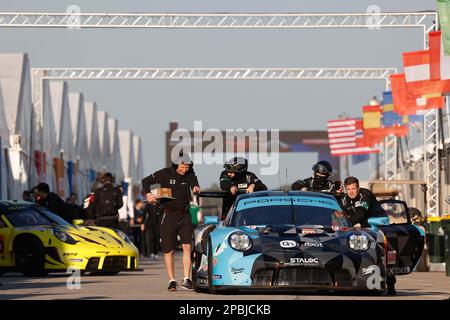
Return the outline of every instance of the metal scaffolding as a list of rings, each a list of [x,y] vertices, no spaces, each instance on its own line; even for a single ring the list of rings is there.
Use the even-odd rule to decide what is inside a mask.
[[[244,13],[193,14],[177,13],[157,13],[153,14],[129,13],[82,13],[78,10],[63,13],[4,12],[0,13],[0,27],[57,27],[64,28],[69,27],[92,28],[227,28],[346,28],[384,28],[430,26],[436,21],[436,12],[388,13],[375,12],[371,13],[326,13],[314,14],[294,13],[266,14]]]
[[[47,80],[57,79],[60,80],[89,79],[104,80],[153,80],[384,80],[397,71],[397,68],[36,68],[32,70],[33,75],[37,75],[41,78]]]
[[[438,18],[437,12],[387,13],[378,12],[368,13],[341,13],[337,14],[329,13],[311,14],[293,13],[271,14],[228,13],[208,14],[180,14],[100,13],[81,13],[75,6],[71,12],[61,13],[0,12],[0,27],[65,28],[127,28],[140,29],[145,28],[194,29],[280,29],[323,28],[363,28],[368,29],[391,28],[421,28],[423,32],[423,48],[428,48],[427,35],[429,31],[436,29]],[[318,69],[195,69],[161,69],[133,69],[65,69],[64,77],[59,79],[96,79],[105,70],[109,70],[109,75],[102,79],[218,79],[222,80],[237,79],[289,80],[294,79],[324,79]],[[430,157],[424,156],[424,164],[430,174],[426,175],[428,186],[436,186],[429,189],[429,202],[428,207],[432,215],[439,213],[439,204],[438,197],[439,191],[438,172],[436,153]],[[396,143],[387,143],[385,149],[385,172],[389,169],[388,163],[396,163],[396,151],[388,148],[396,148]],[[333,79],[349,79],[343,70],[347,70],[351,74],[355,75],[354,79],[373,79],[374,70],[367,71],[368,78],[358,77],[356,72],[344,69],[338,72],[331,71]],[[435,127],[431,126],[424,136],[424,141],[437,141],[438,135]],[[425,120],[426,125],[436,122],[434,111],[428,111]],[[49,74],[40,80],[51,79],[55,71],[48,70]],[[393,177],[386,174],[385,179]]]

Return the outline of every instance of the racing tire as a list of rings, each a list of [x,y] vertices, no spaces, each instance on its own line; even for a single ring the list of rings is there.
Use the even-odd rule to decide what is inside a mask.
[[[15,248],[15,262],[19,272],[20,272],[26,276],[44,276],[48,274],[48,271],[45,270],[45,253],[44,248],[42,242],[38,239],[34,237],[30,237],[22,240],[18,242]]]
[[[202,255],[196,252],[194,257],[192,258],[195,259],[195,263],[192,267],[192,276],[193,288],[194,292],[200,293],[204,293],[208,292],[208,289],[202,288],[198,286],[197,285],[197,273],[195,270],[196,268],[197,270],[201,262],[201,257]]]
[[[216,290],[214,285],[212,284],[213,278],[212,269],[213,271],[213,260],[212,247],[212,243],[211,238],[208,238],[208,244],[207,242],[208,252],[208,289],[211,294],[216,294]]]

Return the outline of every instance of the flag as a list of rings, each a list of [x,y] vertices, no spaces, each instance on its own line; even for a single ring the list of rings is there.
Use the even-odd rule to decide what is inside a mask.
[[[442,44],[441,31],[434,32],[430,32],[429,35],[430,59],[430,78],[433,80],[439,80],[439,90],[430,93],[440,92],[441,93],[446,93],[450,92],[450,55],[444,54],[444,48]]]
[[[384,91],[383,94],[382,109],[383,107],[382,123],[384,127],[390,127],[394,126],[411,124],[412,125],[423,122],[423,115],[416,115],[418,114],[410,115],[401,115],[394,111],[393,112],[392,95],[392,91]]]
[[[332,157],[333,156],[338,156],[356,154],[378,153],[380,150],[377,148],[363,146],[359,147],[357,139],[361,139],[362,129],[362,121],[357,119],[344,119],[342,120],[329,120],[327,126],[329,142]]]
[[[62,197],[64,198],[65,196],[65,191],[64,166],[64,160],[60,158],[53,158],[54,162],[54,168],[56,183],[56,193]]]
[[[408,89],[406,85],[406,81],[405,74],[391,74],[390,79],[392,91],[393,109],[396,112],[401,115],[408,115],[415,114],[419,110],[423,110],[437,108],[442,108],[445,104],[445,98],[440,93],[430,94],[415,98],[412,98],[410,94],[408,94]]]
[[[365,162],[369,160],[369,154],[361,154],[359,155],[352,155],[352,164],[355,165]]]
[[[74,162],[70,161],[68,161],[67,164],[67,173],[69,188],[69,193],[75,192],[74,191],[74,172],[75,167],[74,166]]]
[[[406,85],[407,89],[406,93],[410,99],[414,99],[423,95],[435,93],[440,93],[440,82],[431,79],[430,72],[430,50],[420,50],[422,51],[407,52],[403,54],[403,62]]]
[[[381,118],[382,108],[378,105],[376,106],[364,106],[363,109],[363,126],[364,130],[367,129],[371,129],[380,128],[381,126]]]
[[[450,56],[450,0],[438,0],[437,3],[437,7],[439,16],[439,20],[441,29],[443,32],[443,37],[444,51],[445,55],[446,55]]]

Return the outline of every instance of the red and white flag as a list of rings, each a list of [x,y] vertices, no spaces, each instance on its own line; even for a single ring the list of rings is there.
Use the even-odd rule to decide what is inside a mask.
[[[362,129],[362,120],[358,119],[344,119],[342,120],[329,120],[327,126],[329,142],[332,157],[333,156],[339,156],[357,154],[362,154],[377,153],[381,151],[378,148],[372,147],[359,147],[358,139],[361,139]]]
[[[441,31],[438,31],[429,33],[430,61],[430,79],[439,81],[439,92],[444,93],[450,93],[450,56],[444,54],[444,49],[441,36]]]

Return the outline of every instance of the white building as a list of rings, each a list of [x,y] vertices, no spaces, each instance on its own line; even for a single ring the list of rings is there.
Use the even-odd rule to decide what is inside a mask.
[[[103,173],[108,172],[112,172],[111,163],[110,142],[109,135],[108,120],[108,116],[107,112],[103,111],[97,111],[98,132],[99,134],[99,145],[101,161],[101,165],[100,169]]]
[[[83,93],[75,92],[69,94],[69,101],[70,117],[72,133],[72,143],[74,147],[74,160],[76,164],[76,173],[74,191],[78,193],[79,202],[87,194],[88,194],[91,188],[88,178],[89,161],[89,156],[87,142],[87,133],[84,108],[84,98]]]
[[[100,149],[99,142],[98,124],[97,115],[97,107],[95,102],[84,102],[84,108],[86,125],[87,139],[87,143],[89,155],[88,159],[89,163],[88,167],[98,173],[102,168]]]
[[[27,54],[22,53],[18,54],[0,54],[0,86],[3,112],[9,134],[9,147],[4,160],[9,163],[7,171],[7,183],[8,187],[7,196],[10,199],[21,199],[22,192],[27,189],[33,175],[34,175],[32,140],[32,127],[31,118],[32,112],[31,87],[29,65],[29,60]]]
[[[110,145],[111,162],[110,164],[112,169],[111,170],[114,174],[116,178],[116,183],[123,181],[124,177],[121,160],[120,147],[118,124],[118,121],[114,118],[109,117],[108,120],[109,139]]]

